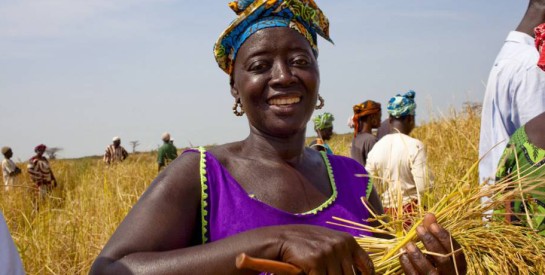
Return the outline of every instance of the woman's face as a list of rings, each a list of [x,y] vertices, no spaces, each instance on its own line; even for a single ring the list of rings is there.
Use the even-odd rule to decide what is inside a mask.
[[[319,85],[319,72],[317,62],[309,43],[303,36],[296,31],[285,27],[263,29],[250,36],[239,50],[234,66],[233,76],[232,93],[235,98],[239,98],[252,127],[266,134],[279,137],[292,135],[305,129],[316,104]]]

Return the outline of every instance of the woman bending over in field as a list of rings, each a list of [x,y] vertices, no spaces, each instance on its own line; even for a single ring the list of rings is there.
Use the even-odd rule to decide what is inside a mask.
[[[254,271],[236,269],[235,257],[243,252],[255,257],[286,262],[301,268],[305,274],[353,274],[354,267],[366,274],[373,274],[373,266],[366,252],[358,246],[353,236],[363,234],[359,231],[325,224],[334,216],[360,221],[369,215],[359,198],[365,196],[376,209],[382,210],[378,196],[365,179],[354,175],[364,173],[362,166],[349,158],[325,154],[305,147],[306,126],[317,104],[320,76],[317,61],[317,34],[329,40],[327,19],[312,0],[266,0],[240,1],[229,4],[240,15],[221,36],[215,46],[215,56],[219,65],[231,78],[231,92],[235,100],[235,114],[246,114],[250,124],[250,135],[244,140],[215,147],[207,151],[203,149],[187,151],[160,174],[123,221],[93,264],[91,274],[255,274]],[[409,245],[401,260],[404,270],[410,274],[456,274],[452,257],[434,257],[436,267],[413,245]],[[429,251],[445,254],[451,252],[451,238],[448,232],[435,224],[432,216],[420,235]],[[463,274],[466,266],[463,253],[458,253],[456,257],[459,272]],[[455,241],[454,248],[460,248]]]

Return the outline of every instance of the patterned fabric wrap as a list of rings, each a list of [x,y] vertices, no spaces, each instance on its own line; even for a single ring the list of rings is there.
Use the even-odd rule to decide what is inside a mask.
[[[315,129],[318,130],[322,130],[324,129],[333,127],[334,116],[330,113],[327,112],[317,116],[313,119]]]
[[[389,100],[387,108],[390,115],[397,118],[402,117],[409,115],[415,115],[416,104],[414,100],[415,98],[415,91],[411,90],[403,95],[399,94]]]
[[[45,146],[47,145],[41,144],[39,145],[37,145],[34,149],[35,152],[41,151],[45,151],[47,147]]]
[[[361,128],[359,124],[359,119],[366,116],[376,114],[381,112],[381,104],[377,102],[370,100],[368,100],[364,102],[353,106],[353,109],[354,115],[352,119],[354,127],[354,138],[360,130]]]
[[[27,168],[28,168],[28,172],[32,180],[35,184],[39,186],[44,185],[50,185],[54,177],[48,161],[46,158],[34,156],[29,161]]]
[[[329,36],[329,21],[313,0],[239,0],[229,3],[229,7],[234,10],[238,16],[220,36],[214,47],[214,53],[216,61],[221,69],[228,74],[232,73],[233,65],[238,51],[244,42],[253,34],[259,30],[267,28],[278,27],[288,27],[297,31],[307,39],[316,55],[318,54],[317,41],[317,34],[321,36],[328,41],[332,42]]]
[[[543,45],[545,41],[545,23],[538,26],[534,29],[535,37],[535,45],[540,54],[540,56],[537,64],[540,69],[545,70],[545,53],[543,50]]]
[[[513,214],[510,218],[512,223],[528,226],[530,221],[533,227],[540,235],[545,236],[545,188],[544,184],[545,172],[545,149],[538,147],[530,142],[523,125],[511,137],[509,142],[500,160],[497,171],[496,178],[496,182],[507,181],[516,181],[520,178],[524,178],[529,184],[537,186],[526,192],[522,193],[525,198],[525,206],[519,198],[511,201],[510,207]],[[497,215],[499,220],[505,219],[505,209],[499,209],[494,211]]]

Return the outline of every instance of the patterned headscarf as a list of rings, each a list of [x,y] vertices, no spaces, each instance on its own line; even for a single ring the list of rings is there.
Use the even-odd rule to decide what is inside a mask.
[[[414,100],[415,96],[415,92],[411,90],[403,95],[399,94],[389,100],[387,108],[390,115],[397,118],[409,115],[415,115],[416,104]]]
[[[309,42],[316,56],[318,52],[317,43],[317,33],[328,41],[332,42],[329,36],[329,21],[313,0],[239,0],[229,3],[229,7],[235,11],[238,16],[220,36],[214,47],[214,52],[215,58],[220,68],[227,73],[231,75],[233,65],[238,51],[247,38],[259,30],[267,28],[278,27],[288,27],[294,29],[304,36]]]
[[[535,37],[535,45],[540,55],[537,65],[537,66],[543,70],[545,70],[545,52],[543,47],[545,40],[545,23],[538,26],[534,29]]]
[[[354,124],[354,135],[355,137],[360,130],[359,119],[366,116],[376,114],[381,112],[381,104],[377,102],[370,100],[368,100],[364,102],[353,106],[353,110],[354,114],[352,120]]]
[[[314,128],[317,130],[322,130],[324,129],[333,127],[334,116],[330,113],[326,112],[322,114],[317,116],[313,119],[314,124]]]

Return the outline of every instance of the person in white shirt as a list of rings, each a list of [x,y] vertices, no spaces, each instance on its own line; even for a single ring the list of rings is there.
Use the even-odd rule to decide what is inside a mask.
[[[404,95],[398,95],[390,99],[388,106],[389,120],[391,128],[391,133],[386,135],[375,144],[368,156],[366,168],[373,184],[381,196],[383,206],[386,213],[395,216],[414,213],[425,190],[431,186],[433,179],[427,167],[427,161],[425,147],[422,142],[409,136],[415,125],[415,113],[416,105],[414,101],[415,91],[410,91]],[[412,223],[407,219],[404,226],[408,228]],[[403,213],[397,213],[401,202],[403,209]]]
[[[19,254],[16,248],[4,218],[0,211],[0,275],[23,275],[25,274]]]
[[[480,137],[479,152],[480,161],[479,166],[479,182],[493,184],[496,169],[502,153],[511,135],[520,127],[539,114],[545,111],[545,73],[536,66],[539,56],[534,40],[534,28],[545,22],[545,0],[530,0],[528,8],[517,29],[510,32],[492,67],[488,80],[483,103]]]
[[[2,171],[5,189],[7,191],[13,186],[15,185],[15,180],[17,176],[21,173],[21,171],[11,159],[13,155],[12,149],[9,147],[2,147],[1,151],[4,156],[4,160],[2,162]]]

